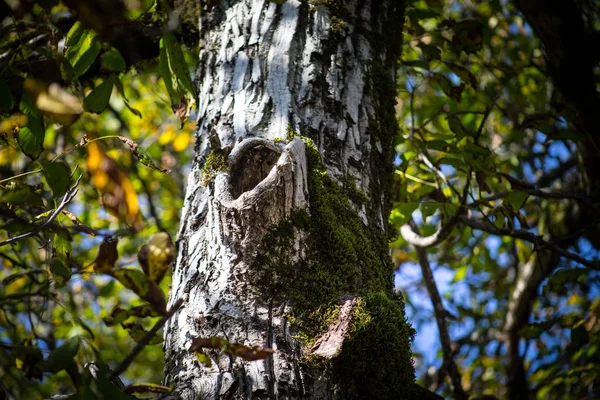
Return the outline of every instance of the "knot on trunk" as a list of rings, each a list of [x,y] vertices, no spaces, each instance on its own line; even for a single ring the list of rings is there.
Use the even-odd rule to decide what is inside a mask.
[[[305,208],[308,200],[308,193],[306,180],[307,170],[305,150],[305,143],[300,139],[294,139],[284,147],[264,138],[255,137],[242,140],[233,148],[227,160],[229,171],[219,171],[215,179],[215,197],[223,207],[240,210],[255,208],[269,208],[273,211],[284,211],[280,217],[287,217],[292,208]]]

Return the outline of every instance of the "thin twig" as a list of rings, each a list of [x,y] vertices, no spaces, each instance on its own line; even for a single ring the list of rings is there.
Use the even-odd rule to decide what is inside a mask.
[[[446,318],[449,314],[443,305],[441,297],[434,279],[426,251],[423,247],[415,246],[418,261],[421,267],[422,275],[434,309],[435,318],[437,323],[442,347],[444,368],[450,378],[451,388],[455,398],[459,400],[465,400],[470,398],[464,390],[461,383],[461,376],[453,357],[452,345],[446,321]]]
[[[177,311],[184,302],[183,298],[179,298],[163,317],[159,320],[149,332],[139,341],[130,354],[129,353],[118,366],[112,372],[108,378],[112,381],[119,377],[118,376],[126,370],[133,360],[151,340],[159,329],[161,329],[165,324]]]
[[[593,204],[588,197],[576,195],[565,192],[550,191],[539,189],[518,188],[516,191],[528,194],[535,197],[546,199],[569,200],[573,200],[592,206]],[[474,201],[471,205],[481,204],[487,202],[501,199],[507,197],[511,192],[505,191],[507,192],[498,192]]]
[[[34,236],[38,234],[40,229],[47,228],[62,211],[75,196],[78,192],[77,188],[83,176],[84,175],[80,175],[76,182],[72,187],[68,189],[59,205],[48,218],[47,220],[40,225],[36,227],[37,229],[31,231],[8,239],[0,243],[0,247],[16,242],[16,241]]]
[[[561,256],[579,263],[591,269],[600,270],[600,264],[586,259],[557,245],[545,241],[539,236],[524,230],[515,230],[504,228],[499,228],[488,222],[483,222],[472,219],[464,215],[460,215],[459,218],[462,223],[474,229],[481,230],[495,235],[508,236],[518,239],[521,239],[533,243],[536,251],[541,247],[542,248],[548,247]]]

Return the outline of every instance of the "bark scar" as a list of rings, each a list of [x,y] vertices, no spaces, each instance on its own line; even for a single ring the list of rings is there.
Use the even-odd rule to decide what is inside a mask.
[[[262,200],[268,197],[273,197],[277,190],[285,190],[286,206],[297,208],[302,208],[307,205],[308,197],[306,178],[307,173],[305,145],[301,139],[296,138],[282,148],[271,141],[263,138],[254,137],[243,140],[235,146],[228,157],[229,171],[220,171],[215,178],[215,196],[225,208],[246,209],[254,206]]]

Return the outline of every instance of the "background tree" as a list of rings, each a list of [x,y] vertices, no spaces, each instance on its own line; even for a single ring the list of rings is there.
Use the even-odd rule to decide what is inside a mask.
[[[146,333],[166,311],[156,281],[166,294],[171,274],[160,280],[170,252],[161,228],[175,235],[182,208],[181,249],[171,301],[185,300],[187,306],[171,320],[167,333],[168,359],[166,384],[177,383],[181,393],[239,390],[240,382],[258,393],[290,393],[319,373],[343,343],[340,365],[357,365],[359,369],[331,369],[331,388],[344,373],[366,390],[380,386],[361,384],[361,380],[405,373],[395,367],[405,362],[408,326],[398,318],[398,351],[388,339],[378,349],[355,338],[377,336],[368,328],[384,314],[403,315],[383,278],[374,278],[372,254],[384,254],[386,213],[391,211],[393,257],[397,287],[405,294],[409,319],[417,331],[413,358],[421,384],[447,397],[577,398],[598,397],[598,236],[596,88],[598,9],[593,1],[450,2],[410,1],[403,35],[376,35],[388,14],[372,13],[368,28],[352,17],[359,6],[365,19],[368,6],[337,2],[264,3],[265,12],[252,2],[221,2],[83,1],[2,2],[0,161],[0,254],[3,284],[0,288],[0,389],[15,399],[76,392],[84,398],[122,395],[110,379],[121,374],[129,393],[168,390],[140,382],[162,380],[164,356],[157,345],[147,345],[132,363],[122,362],[138,342],[160,343],[160,336]],[[193,262],[195,256],[231,267],[237,274],[220,299],[218,280],[207,279],[211,291],[188,290],[183,261]],[[186,121],[196,95],[186,67],[196,65],[199,10],[203,16],[198,98],[199,140],[192,147],[194,123]],[[402,129],[378,144],[383,127],[391,127],[392,63],[403,45],[397,84],[397,116]],[[370,357],[380,351],[393,357],[365,372],[357,361],[367,349]],[[273,84],[285,73],[286,58],[312,53],[290,66],[288,89]],[[394,185],[387,185],[378,161],[394,159]],[[254,130],[267,133],[266,140],[233,140]],[[263,203],[286,193],[295,193],[273,210]],[[363,396],[390,398],[389,392],[365,393],[350,385],[344,389]],[[338,121],[346,124],[345,149],[339,153]],[[371,200],[387,186],[393,204]],[[235,323],[253,318],[260,322],[241,333]],[[335,265],[333,279],[325,279],[317,267]],[[303,40],[287,42],[283,34],[294,27]],[[254,200],[247,193],[257,194],[254,213],[236,210]],[[265,362],[242,361],[268,355],[271,344],[277,352]],[[142,272],[129,271],[139,249]],[[191,184],[185,205],[183,184],[191,169]],[[208,241],[205,257],[189,251]],[[312,353],[311,362],[298,369],[296,360]],[[242,220],[257,229],[230,230]],[[322,335],[334,326],[349,336]],[[279,93],[288,93],[268,107],[263,102]],[[276,110],[255,125],[261,109]],[[292,105],[287,122],[276,117],[286,115],[285,101]],[[255,187],[274,164],[274,175]],[[250,303],[271,298],[254,312]],[[317,397],[326,388],[306,385]],[[201,298],[218,307],[195,306]],[[196,389],[189,384],[207,371]],[[292,243],[305,243],[290,255]],[[440,336],[430,334],[433,319]],[[200,272],[213,270],[205,261]],[[222,223],[223,235],[213,236]],[[269,46],[253,44],[263,38]]]
[[[513,4],[497,2],[473,3],[415,2],[409,11],[403,62],[404,84],[401,93],[401,117],[408,127],[398,150],[403,202],[391,214],[403,233],[396,250],[399,263],[414,258],[403,253],[415,251],[423,281],[412,288],[425,291],[431,299],[440,335],[442,364],[426,373],[430,387],[448,394],[461,392],[493,394],[500,398],[575,398],[598,395],[597,353],[594,335],[597,331],[598,291],[597,257],[598,202],[596,186],[598,152],[595,115],[590,109],[597,100],[594,73],[598,51],[577,51],[573,43],[591,43],[597,34],[598,8],[590,2],[568,2],[547,4],[519,1]],[[438,278],[446,276],[443,297],[432,277],[430,262],[438,269]],[[419,331],[419,319],[428,320],[429,312],[417,310],[412,318]]]

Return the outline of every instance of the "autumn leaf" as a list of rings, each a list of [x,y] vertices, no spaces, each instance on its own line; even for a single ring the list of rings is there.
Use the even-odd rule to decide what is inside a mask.
[[[206,355],[201,350],[205,348],[210,349],[221,349],[224,353],[241,358],[247,361],[253,361],[266,358],[273,354],[274,350],[270,348],[263,348],[259,346],[248,346],[237,343],[231,343],[224,338],[213,336],[214,337],[203,338],[201,337],[193,339],[190,347],[188,351],[197,353],[204,360]]]
[[[102,194],[102,203],[105,209],[133,228],[138,231],[143,227],[140,218],[137,194],[130,180],[121,170],[114,160],[107,156],[97,142],[89,142],[87,146],[88,154],[87,163],[88,171],[91,176],[93,184]]]
[[[156,166],[144,149],[140,147],[137,143],[130,139],[119,135],[119,139],[129,147],[132,153],[140,163],[150,168],[158,171],[163,173],[167,173],[171,171],[166,169],[162,169]]]
[[[114,266],[119,256],[117,248],[118,240],[119,239],[108,236],[102,242],[99,247],[98,254],[95,261],[94,266],[94,271],[98,273],[110,273]]]
[[[165,274],[168,270],[174,258],[175,249],[168,233],[164,232],[158,232],[151,236],[147,244],[143,246],[138,253],[138,260],[143,271],[149,278],[152,282],[160,283]]]

